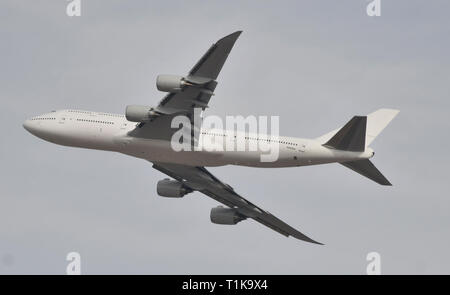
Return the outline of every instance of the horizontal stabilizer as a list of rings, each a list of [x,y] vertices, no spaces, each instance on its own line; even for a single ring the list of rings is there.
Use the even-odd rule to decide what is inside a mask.
[[[348,162],[342,162],[341,164],[366,177],[382,185],[392,185],[382,174],[373,164],[370,160],[366,159],[362,159],[364,160],[360,160]]]
[[[367,116],[354,116],[351,120],[323,145],[327,147],[336,149],[341,150],[350,151],[361,152],[365,150],[366,133]]]

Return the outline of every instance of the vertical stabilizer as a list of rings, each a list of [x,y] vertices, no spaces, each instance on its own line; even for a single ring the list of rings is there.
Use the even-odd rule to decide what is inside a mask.
[[[367,116],[367,122],[366,143],[366,147],[370,145],[370,144],[382,131],[395,117],[399,112],[398,110],[390,109],[380,109],[372,113]]]

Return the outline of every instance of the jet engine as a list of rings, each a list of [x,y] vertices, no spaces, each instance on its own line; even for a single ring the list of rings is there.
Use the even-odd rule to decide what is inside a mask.
[[[137,122],[148,122],[150,121],[161,114],[149,106],[135,105],[128,105],[125,112],[126,118],[128,121]]]
[[[211,211],[210,216],[211,222],[216,224],[231,225],[237,224],[239,222],[247,218],[238,213],[236,209],[230,208],[225,208],[221,206],[217,206],[219,207],[212,208]]]
[[[164,179],[157,182],[157,193],[159,196],[171,198],[180,198],[184,196],[186,194],[191,192],[193,191],[189,188],[185,186],[181,182],[174,180],[166,179]]]
[[[157,76],[156,85],[158,90],[164,92],[169,92],[171,93],[180,92],[183,86],[188,85],[192,85],[191,83],[187,82],[185,78],[181,76],[175,75],[159,75]]]

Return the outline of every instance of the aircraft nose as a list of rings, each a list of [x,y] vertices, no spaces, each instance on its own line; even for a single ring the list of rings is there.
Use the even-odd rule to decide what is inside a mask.
[[[36,122],[31,120],[32,119],[27,119],[23,124],[24,129],[25,129],[32,134],[36,136],[39,136],[37,135],[38,131],[38,127]]]
[[[31,120],[26,120],[23,124],[24,129],[25,129],[30,132],[31,132],[32,124]]]
[[[58,135],[58,130],[59,132],[58,126],[55,126],[54,122],[56,119],[53,114],[46,114],[28,119],[23,122],[23,126],[25,130],[26,130],[33,135],[44,140],[48,141],[53,142],[55,136]]]

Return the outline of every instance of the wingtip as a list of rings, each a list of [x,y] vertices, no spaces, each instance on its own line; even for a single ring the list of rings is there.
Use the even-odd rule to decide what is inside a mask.
[[[387,186],[393,186],[391,182],[385,178],[384,181],[378,182],[380,185]]]
[[[323,246],[324,245],[326,244],[316,241],[315,241],[311,239],[309,240],[303,240],[301,241],[308,242],[314,244]]]
[[[321,245],[326,245],[322,243],[321,243],[310,238],[302,234],[300,236],[292,235],[291,236],[297,239],[302,241],[311,243]]]
[[[231,38],[235,39],[236,40],[240,35],[243,31],[241,30],[237,30],[239,31],[236,31],[222,38],[222,39]]]
[[[242,32],[243,31],[236,31],[232,33],[223,37],[220,39],[215,43],[217,45],[221,43],[229,43],[233,45],[237,40]]]
[[[314,244],[320,245],[324,245],[326,244],[315,241],[311,240],[310,242]]]

